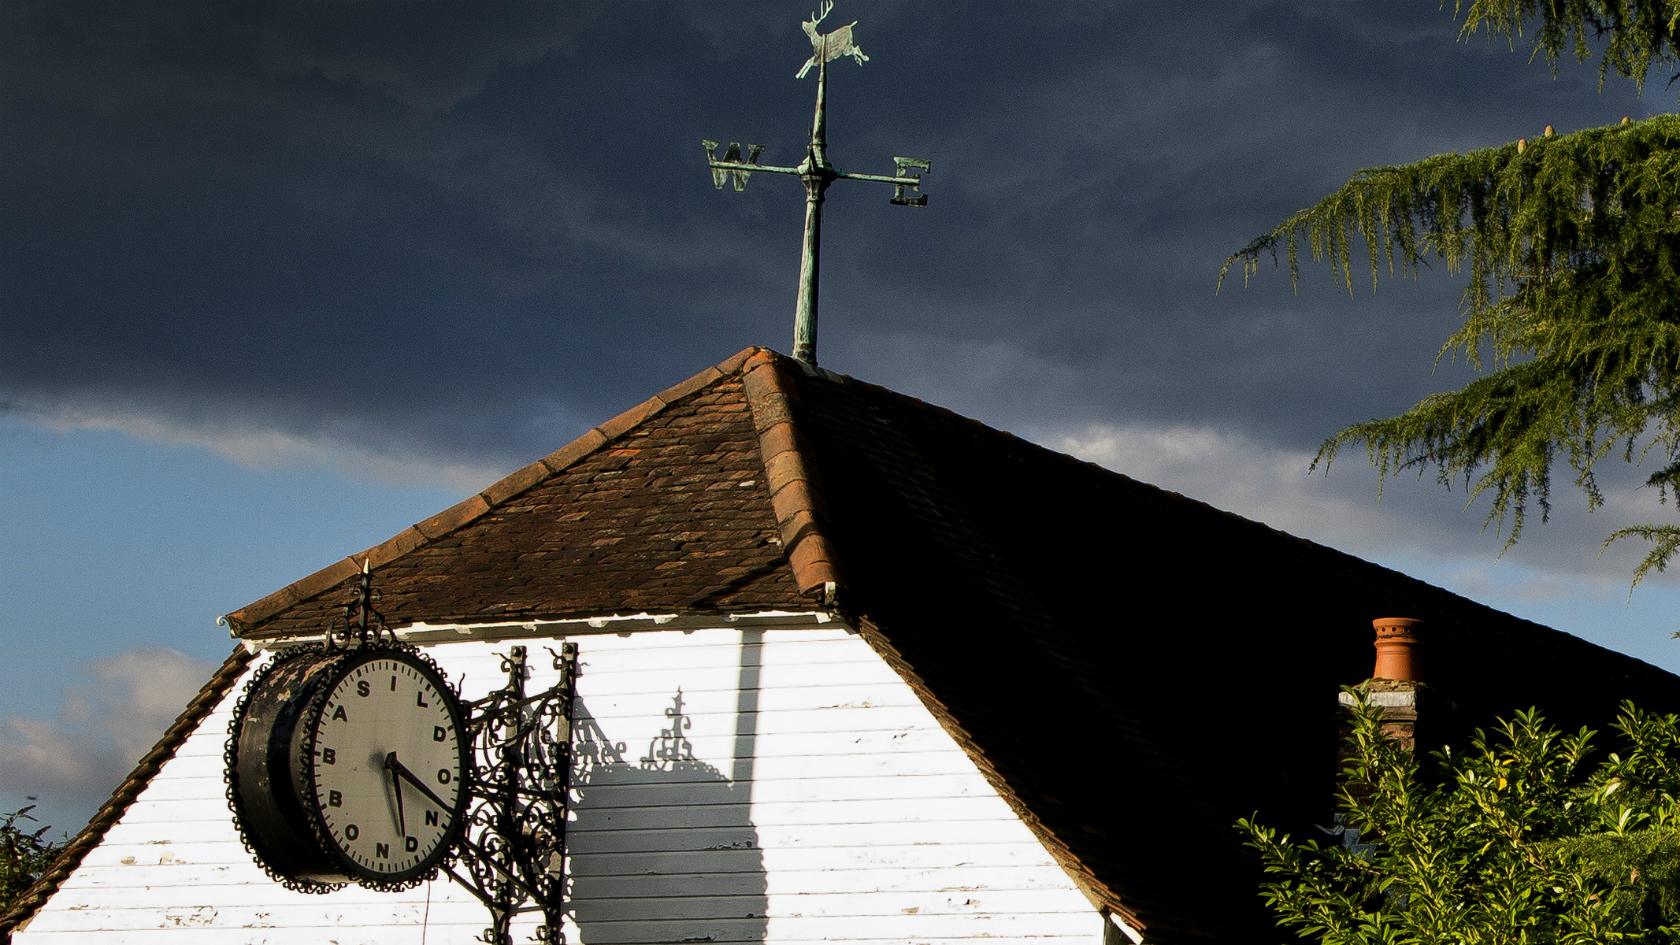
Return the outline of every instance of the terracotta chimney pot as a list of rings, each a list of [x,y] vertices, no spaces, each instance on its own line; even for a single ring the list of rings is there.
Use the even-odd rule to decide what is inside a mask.
[[[1402,617],[1374,618],[1376,660],[1371,678],[1400,681],[1417,681],[1416,659],[1417,632],[1422,623],[1419,619]]]

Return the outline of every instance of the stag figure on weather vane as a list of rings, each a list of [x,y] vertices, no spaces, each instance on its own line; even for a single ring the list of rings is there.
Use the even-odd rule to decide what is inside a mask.
[[[811,68],[819,66],[845,55],[851,55],[860,66],[869,59],[856,44],[853,38],[853,30],[858,20],[825,34],[817,34],[816,27],[833,10],[834,0],[828,0],[823,5],[820,13],[813,12],[811,19],[802,22],[801,27],[812,43],[813,54],[796,75],[796,79],[803,79]]]

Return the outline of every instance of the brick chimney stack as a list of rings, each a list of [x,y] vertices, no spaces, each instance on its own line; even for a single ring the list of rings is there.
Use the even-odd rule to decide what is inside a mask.
[[[1370,677],[1356,687],[1368,703],[1380,709],[1379,727],[1385,739],[1415,756],[1418,747],[1417,730],[1419,683],[1418,674],[1419,619],[1403,617],[1374,618],[1376,659]],[[1338,692],[1340,711],[1338,769],[1346,763],[1351,750],[1347,739],[1351,726],[1348,711],[1356,697],[1351,691]],[[1343,812],[1337,811],[1333,816],[1342,845],[1355,851],[1360,848],[1360,832],[1347,824]]]

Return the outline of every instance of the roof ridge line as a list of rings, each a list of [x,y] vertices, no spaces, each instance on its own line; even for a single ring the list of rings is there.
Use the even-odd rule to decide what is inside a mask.
[[[82,829],[66,843],[46,870],[18,896],[9,909],[0,914],[0,943],[10,942],[12,933],[31,919],[127,811],[143,790],[235,684],[254,657],[242,645],[236,647],[150,750],[146,753]]]
[[[243,638],[247,629],[292,606],[320,595],[360,572],[365,564],[375,569],[474,522],[496,508],[591,455],[684,398],[740,370],[751,359],[769,350],[751,345],[724,360],[666,388],[646,400],[593,427],[565,445],[432,516],[410,526],[386,540],[322,568],[218,619],[229,627],[231,636]]]
[[[807,463],[800,433],[793,419],[792,404],[798,392],[780,373],[789,360],[769,349],[758,349],[742,365],[743,389],[758,439],[774,516],[785,554],[801,593],[834,607],[841,583],[840,570],[823,528],[826,515],[812,464]],[[844,377],[800,362],[793,362],[809,373],[819,373],[836,380]]]

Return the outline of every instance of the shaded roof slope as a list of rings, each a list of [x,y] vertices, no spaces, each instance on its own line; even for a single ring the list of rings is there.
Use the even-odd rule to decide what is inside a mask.
[[[924,692],[1028,818],[1110,905],[1162,943],[1278,937],[1259,907],[1257,866],[1237,842],[1233,821],[1255,811],[1294,831],[1328,818],[1334,768],[1337,687],[1368,677],[1372,664],[1370,620],[1383,615],[1427,619],[1425,677],[1433,684],[1419,736],[1447,737],[1515,708],[1538,704],[1565,724],[1605,724],[1623,697],[1669,711],[1680,707],[1680,679],[1639,661],[1499,612],[1397,573],[1049,450],[881,387],[776,362],[819,508],[816,523],[840,580],[840,603],[895,665]]]

